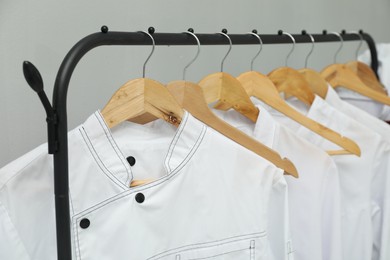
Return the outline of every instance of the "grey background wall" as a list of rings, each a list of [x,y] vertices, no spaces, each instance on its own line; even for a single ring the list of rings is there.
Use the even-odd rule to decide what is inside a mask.
[[[61,61],[67,52],[79,39],[98,30],[103,23],[113,30],[133,31],[144,30],[153,25],[158,32],[182,32],[193,26],[196,32],[215,33],[226,27],[230,33],[245,33],[256,27],[260,33],[276,33],[279,28],[296,34],[305,28],[308,32],[334,31],[363,29],[371,34],[377,42],[390,42],[390,34],[387,27],[390,23],[390,0],[357,0],[353,1],[341,0],[297,0],[293,1],[281,0],[247,0],[243,1],[221,0],[202,0],[193,1],[185,0],[102,1],[82,0],[54,1],[0,0],[0,168],[6,164],[46,141],[45,113],[36,95],[28,89],[22,74],[22,60],[32,61],[41,71],[48,94],[51,98],[54,80]],[[149,47],[103,47],[90,52],[77,67],[72,79],[68,98],[69,120],[69,129],[73,128],[84,121],[94,111],[103,107],[115,90],[128,80],[141,76],[143,62],[149,51]],[[157,48],[147,68],[147,76],[164,83],[181,78],[183,68],[195,52],[195,47],[168,47],[162,46]],[[222,47],[204,46],[196,63],[188,71],[187,80],[198,81],[207,74],[218,71],[220,62],[226,50],[226,46]],[[236,75],[249,69],[250,59],[257,50],[257,46],[234,46],[231,54],[225,62],[225,71]],[[284,64],[284,59],[291,46],[272,46],[266,45],[254,68],[265,73]],[[320,69],[332,62],[334,52],[338,47],[337,43],[317,45],[308,65],[315,69]],[[291,57],[290,66],[298,68],[303,67],[305,55],[310,49],[310,45],[299,45]],[[339,57],[340,62],[353,59],[357,43],[346,43]]]

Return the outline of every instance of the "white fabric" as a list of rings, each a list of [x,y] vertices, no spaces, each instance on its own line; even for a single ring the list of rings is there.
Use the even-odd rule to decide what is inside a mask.
[[[348,103],[365,111],[371,115],[377,118],[381,118],[382,112],[385,106],[381,103],[360,94],[351,90],[341,87],[339,87],[335,89],[340,98]]]
[[[338,171],[335,164],[325,152],[299,137],[289,130],[279,124],[271,116],[263,107],[259,106],[260,112],[255,127],[254,124],[233,110],[224,113],[217,111],[216,113],[226,121],[241,130],[254,137],[267,146],[279,152],[281,156],[289,158],[297,168],[299,175],[299,179],[295,179],[291,177],[286,177],[289,190],[289,210],[291,229],[291,235],[294,248],[295,258],[300,260],[325,259],[331,260],[342,259],[341,242],[341,228],[340,201]]]
[[[390,259],[390,246],[385,246],[390,244],[390,176],[384,174],[382,180],[378,181],[374,188],[379,197],[378,196],[377,200],[381,209],[374,225],[374,255],[373,259]],[[341,100],[332,88],[328,87],[327,95],[325,101],[344,114],[353,118],[362,124],[368,127],[375,132],[381,135],[382,139],[390,145],[390,126],[386,123],[355,107]],[[390,161],[390,158],[386,159]]]
[[[267,227],[267,209],[272,185],[277,185],[282,178],[282,171],[267,161],[213,130],[186,113],[178,129],[163,122],[156,122],[142,126],[127,122],[109,132],[100,113],[96,112],[82,125],[69,133],[69,168],[73,253],[74,259],[131,259],[135,260],[156,259],[224,259],[228,260],[269,259]],[[52,165],[52,157],[46,154],[46,146],[43,145],[0,170],[0,259],[28,259],[51,260],[56,258]],[[148,184],[132,188],[128,187],[132,180],[151,176],[159,179]],[[136,157],[136,164],[131,168],[125,158],[130,155]],[[84,229],[79,226],[83,218],[90,221],[89,227]],[[139,203],[134,199],[141,192],[145,197],[144,203]]]
[[[342,100],[340,98],[332,87],[328,86],[327,96],[325,97],[325,101],[333,107],[344,114],[354,119],[382,136],[383,139],[390,143],[390,126],[386,123],[371,115],[365,111]]]
[[[381,82],[385,87],[388,93],[390,93],[390,43],[380,43],[376,45],[378,60],[378,74]],[[390,106],[384,105],[380,106],[379,104],[374,101],[369,107],[376,107],[375,110],[382,106],[382,112],[373,114],[374,116],[386,121],[390,121]],[[368,49],[357,58],[368,65],[370,65],[371,61],[371,55]],[[364,111],[366,107],[360,105],[364,104],[355,104]]]
[[[375,189],[388,173],[387,161],[390,155],[387,144],[383,140],[380,135],[374,132],[351,118],[336,110],[320,98],[317,95],[312,105],[309,109],[295,98],[290,99],[289,103],[312,119],[330,128],[355,141],[359,146],[361,150],[361,158],[354,155],[349,155],[331,156],[338,167],[341,187],[342,226],[343,248],[344,259],[364,260],[369,259],[379,259],[377,258],[372,258],[374,239],[373,223],[377,222],[376,218],[379,214],[381,205],[379,191]],[[273,111],[274,118],[293,129],[299,136],[303,137],[312,143],[326,150],[336,150],[340,149],[338,146],[323,138],[288,118],[280,114]]]

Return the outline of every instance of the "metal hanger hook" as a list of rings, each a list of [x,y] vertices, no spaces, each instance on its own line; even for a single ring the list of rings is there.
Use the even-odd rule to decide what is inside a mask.
[[[218,33],[226,37],[229,41],[229,48],[221,63],[221,72],[223,72],[223,67],[225,59],[226,59],[230,52],[232,48],[232,42],[230,38],[227,34],[227,31],[226,30],[222,30],[226,32],[220,32]]]
[[[261,52],[263,47],[263,43],[262,40],[258,34],[253,31],[254,32],[250,32],[248,33],[258,38],[260,45],[260,47],[258,51],[254,57],[252,58],[251,63],[251,71],[253,71],[253,66],[254,62]]]
[[[347,33],[358,35],[358,36],[360,39],[360,41],[357,49],[356,52],[355,57],[356,55],[356,60],[358,60],[359,52],[362,46],[363,42],[363,40],[364,40],[362,35],[359,32],[355,31],[350,31]]]
[[[311,34],[307,33],[306,33],[310,38],[312,43],[312,47],[308,54],[307,55],[305,61],[305,68],[307,68],[307,66],[309,58],[314,50],[315,42],[314,38]]]
[[[143,68],[143,78],[145,78],[146,65],[153,54],[155,49],[155,41],[152,35],[148,32],[144,31],[139,31],[147,35],[151,38],[153,46],[152,47],[151,53],[149,55],[144,63]]]
[[[197,43],[197,48],[198,46],[197,52],[194,58],[184,67],[183,72],[183,81],[184,79],[185,81],[186,71],[190,65],[194,64],[193,63],[198,57],[200,53],[200,42],[198,38],[193,32],[189,30],[190,31],[183,32],[191,35],[195,38],[195,39]]]
[[[288,60],[291,55],[293,52],[294,51],[296,42],[294,36],[293,38],[292,34],[288,33],[283,31],[282,34],[285,35],[289,36],[291,39],[293,44],[291,49],[286,58],[285,63],[286,68],[288,65]]]
[[[334,63],[337,63],[337,56],[343,47],[343,39],[340,33],[336,32],[329,32],[329,34],[332,34],[337,36],[338,38],[339,36],[340,41],[340,45],[334,56]]]

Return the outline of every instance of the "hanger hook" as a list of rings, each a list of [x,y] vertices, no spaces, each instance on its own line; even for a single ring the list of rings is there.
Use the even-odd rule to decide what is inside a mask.
[[[315,41],[313,36],[305,31],[303,31],[302,34],[304,35],[308,35],[310,38],[312,45],[311,49],[307,55],[305,59],[305,68],[307,68],[309,58],[313,52],[314,51]]]
[[[358,58],[359,52],[362,46],[363,42],[363,40],[364,40],[362,35],[359,32],[355,31],[349,31],[348,33],[357,35],[360,39],[360,41],[357,49],[356,52],[355,57],[356,55],[356,60],[358,60]]]
[[[223,67],[225,59],[226,59],[230,52],[232,48],[232,42],[230,38],[227,34],[227,30],[225,29],[223,29],[222,32],[220,32],[218,33],[226,37],[229,41],[229,48],[221,63],[221,72],[223,72]]]
[[[291,49],[286,58],[285,63],[286,68],[288,65],[288,60],[291,55],[293,52],[294,51],[296,42],[294,36],[293,38],[292,34],[282,31],[281,30],[281,34],[289,36],[291,39],[293,44]]]
[[[195,39],[197,43],[197,48],[198,46],[197,52],[194,58],[184,67],[183,72],[183,80],[185,80],[186,72],[187,68],[191,65],[193,64],[193,63],[198,57],[200,53],[200,42],[198,38],[194,33],[193,29],[191,28],[189,29],[187,30],[189,31],[184,32],[184,33],[192,35]]]
[[[339,36],[340,41],[340,45],[334,56],[334,63],[337,63],[337,56],[343,47],[343,39],[340,33],[336,32],[329,32],[329,34],[332,34],[337,36],[338,38]]]
[[[154,28],[152,27],[151,26],[148,30],[148,32],[144,31],[139,31],[147,35],[151,38],[153,46],[152,47],[151,53],[149,55],[144,63],[143,68],[143,78],[145,78],[146,65],[153,54],[155,49],[155,41],[152,35],[150,34],[154,33]]]
[[[253,66],[254,62],[261,52],[263,47],[263,43],[261,38],[260,37],[257,33],[257,30],[254,30],[251,32],[248,33],[258,38],[260,45],[260,47],[258,51],[254,57],[252,58],[251,63],[251,71],[253,71]]]

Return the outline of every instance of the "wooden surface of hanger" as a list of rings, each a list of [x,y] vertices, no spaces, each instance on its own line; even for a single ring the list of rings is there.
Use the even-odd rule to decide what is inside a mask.
[[[241,74],[238,78],[244,88],[249,96],[253,96],[257,98],[274,109],[280,112],[298,123],[346,150],[339,153],[351,153],[360,156],[361,152],[359,147],[355,142],[348,138],[343,136],[336,132],[303,115],[287,104],[280,96],[275,86],[271,80],[261,73],[251,71]]]
[[[108,126],[111,128],[126,120],[141,124],[147,123],[159,118],[177,127],[180,123],[184,113],[183,109],[181,107],[170,93],[165,86],[158,82],[147,78],[140,78],[129,81],[117,90],[101,112]]]
[[[390,97],[377,91],[370,88],[362,82],[359,77],[344,64],[332,64],[323,69],[320,74],[333,88],[342,87],[353,91],[370,98],[383,104],[390,105]]]
[[[390,106],[390,97],[368,87],[346,64],[342,64],[336,63],[337,54],[339,53],[342,48],[343,44],[343,39],[339,33],[335,32],[330,32],[340,38],[340,46],[335,55],[334,60],[334,64],[332,64],[323,69],[320,74],[333,88],[343,87],[379,102]]]
[[[321,74],[316,71],[312,69],[307,68],[303,68],[298,70],[299,73],[303,76],[312,92],[317,95],[324,99],[325,99],[327,94],[328,88],[328,83],[322,78]]]
[[[131,80],[126,83],[117,90],[106,105],[101,112],[108,126],[111,128],[126,120],[142,124],[147,123],[159,118],[164,120],[177,127],[180,123],[185,112],[172,96],[165,86],[154,80],[145,78],[145,69],[147,63],[154,52],[155,46],[155,42],[151,32],[140,31],[150,37],[153,45],[150,53],[143,65],[143,77],[138,79]]]
[[[360,39],[360,42],[356,51],[356,56],[355,54],[356,59],[347,63],[346,64],[347,67],[356,74],[363,83],[370,88],[377,91],[382,94],[387,95],[387,92],[385,87],[381,84],[372,68],[366,64],[362,62],[358,61],[359,53],[359,51],[364,41],[364,39],[361,32],[355,31],[350,31],[349,33],[357,35]]]
[[[292,47],[287,56],[286,57],[285,66],[274,70],[269,73],[268,76],[274,84],[279,92],[283,92],[285,95],[285,99],[291,96],[295,96],[299,100],[305,104],[310,107],[314,100],[314,95],[303,76],[296,70],[287,66],[289,58],[294,51],[296,42],[294,37],[289,33],[280,30],[278,33],[280,35],[285,35],[291,38],[292,43]]]
[[[387,95],[386,88],[381,83],[378,79],[371,67],[364,63],[359,61],[351,61],[347,63],[346,64],[347,68],[354,72],[365,85],[374,90],[385,95]]]
[[[286,175],[287,174],[298,178],[298,173],[295,167],[291,161],[285,158],[282,159],[280,155],[275,151],[247,135],[241,131],[227,123],[215,115],[210,109],[205,99],[204,93],[201,87],[197,84],[186,81],[175,81],[168,84],[167,88],[182,106],[187,111],[196,118],[217,131],[239,144],[271,162],[279,168],[283,169]]]
[[[207,103],[209,104],[217,102],[214,108],[221,110],[227,110],[232,108],[248,118],[252,121],[256,122],[259,112],[258,108],[255,106],[248,96],[238,80],[229,74],[222,72],[214,73],[205,77],[199,82],[199,86],[203,89],[204,96]]]
[[[256,122],[259,112],[258,108],[253,104],[249,97],[236,78],[227,73],[223,73],[223,68],[224,62],[230,52],[232,48],[232,42],[230,38],[227,34],[227,30],[223,29],[219,34],[220,34],[227,38],[229,42],[229,48],[227,52],[222,60],[221,65],[221,72],[212,74],[207,76],[201,80],[198,84],[203,90],[204,96],[207,104],[217,102],[214,108],[221,110],[226,110],[232,108],[248,118],[249,119],[254,122]]]
[[[328,88],[328,83],[322,78],[321,74],[316,71],[312,69],[308,68],[308,62],[310,57],[314,50],[315,45],[315,41],[313,36],[305,31],[306,30],[302,30],[302,35],[307,35],[310,39],[312,43],[312,46],[310,50],[305,59],[305,64],[304,68],[297,70],[301,74],[308,84],[309,88],[311,89],[312,93],[317,95],[324,99],[325,99],[327,94]]]
[[[284,92],[287,99],[290,96],[294,96],[305,104],[310,107],[314,100],[314,95],[308,83],[304,77],[296,70],[292,68],[288,67],[283,67],[273,70],[267,75],[274,84],[279,92]]]

